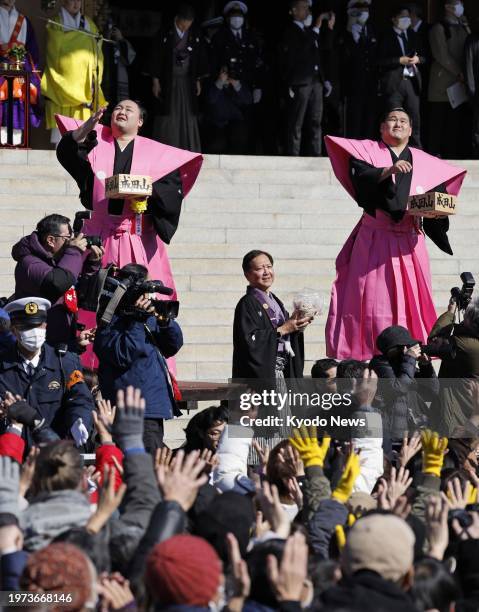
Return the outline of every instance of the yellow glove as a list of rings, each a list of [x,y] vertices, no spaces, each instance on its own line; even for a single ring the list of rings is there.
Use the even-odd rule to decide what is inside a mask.
[[[346,537],[344,527],[341,525],[336,525],[335,528],[335,532],[338,549],[340,552],[343,550],[346,543]]]
[[[448,442],[447,438],[441,438],[437,433],[430,430],[424,430],[421,434],[422,450],[422,459],[423,463],[422,472],[426,474],[432,474],[438,477],[440,477],[444,459],[444,454],[446,450]]]
[[[346,503],[350,496],[351,496],[354,484],[360,472],[360,459],[358,454],[352,453],[348,458],[346,465],[340,480],[336,488],[330,496],[341,503]]]
[[[347,521],[348,527],[352,527],[356,521],[357,520],[356,516],[352,513],[349,513],[348,516]]]
[[[320,446],[318,442],[316,427],[313,426],[308,429],[304,425],[299,429],[293,429],[293,437],[288,438],[290,443],[299,453],[301,459],[305,467],[318,466],[323,467],[326,455],[328,451],[331,439],[328,435],[324,437]]]

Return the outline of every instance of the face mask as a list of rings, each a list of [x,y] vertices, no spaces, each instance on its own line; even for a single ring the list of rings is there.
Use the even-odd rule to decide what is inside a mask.
[[[462,4],[458,4],[454,6],[454,13],[457,18],[459,18],[463,16],[464,12],[464,7]]]
[[[232,29],[237,30],[241,29],[244,23],[244,18],[240,16],[234,16],[230,18],[229,22]]]
[[[361,12],[359,16],[357,18],[357,22],[362,25],[363,25],[368,21],[369,17],[369,12],[365,11],[363,12]]]
[[[398,19],[398,23],[397,27],[402,30],[407,30],[411,25],[411,19],[408,17],[403,17]]]
[[[303,22],[304,26],[306,27],[310,27],[312,24],[313,19],[311,14],[309,14]]]
[[[18,332],[18,340],[20,345],[28,351],[32,352],[37,351],[42,347],[45,342],[46,336],[46,329],[42,328],[34,328],[24,331]]]

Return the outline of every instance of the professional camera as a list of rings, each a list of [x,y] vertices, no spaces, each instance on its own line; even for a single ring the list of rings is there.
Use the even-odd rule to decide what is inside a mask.
[[[139,280],[133,277],[129,278],[119,278],[117,269],[113,270],[106,277],[99,293],[97,313],[102,323],[109,323],[114,313],[121,316],[130,317],[138,321],[145,321],[152,315],[134,305],[141,296],[154,294],[173,295],[173,290],[167,287],[159,280]],[[160,325],[166,326],[171,319],[178,317],[179,305],[178,301],[169,301],[152,298],[151,302]]]
[[[469,304],[472,298],[473,291],[475,286],[475,280],[471,272],[463,272],[460,276],[463,283],[462,288],[456,287],[451,288],[451,295],[456,303],[459,310],[465,310]]]
[[[73,225],[73,231],[75,235],[79,234],[82,231],[84,220],[90,220],[91,216],[91,211],[85,210],[87,211],[79,211],[75,213]],[[84,236],[87,241],[87,248],[91,248],[93,246],[102,247],[102,240],[100,236],[91,235],[93,236]]]
[[[240,80],[240,72],[238,64],[238,61],[236,57],[231,57],[228,62],[227,65],[227,70],[229,78],[233,80]]]

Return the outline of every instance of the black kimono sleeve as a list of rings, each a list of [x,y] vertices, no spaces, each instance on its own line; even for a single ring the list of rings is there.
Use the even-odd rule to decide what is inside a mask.
[[[351,157],[350,166],[351,177],[356,193],[356,200],[359,206],[363,208],[368,215],[375,216],[375,210],[379,209],[389,214],[394,221],[400,221],[406,212],[408,196],[410,192],[412,173],[396,175],[396,183],[390,178],[380,181],[383,168],[377,168],[363,161]],[[447,234],[449,227],[449,217],[435,219],[426,217],[422,219],[424,233],[444,252],[451,255],[453,254]],[[447,193],[446,185],[442,184],[430,190]]]
[[[148,199],[148,204],[147,213],[151,215],[156,232],[163,242],[169,244],[177,229],[181,212],[181,206],[183,198],[183,191],[181,175],[179,170],[175,170],[169,174],[153,183],[153,193]]]
[[[233,358],[233,378],[248,379],[256,378],[266,380],[274,380],[274,370],[278,343],[277,332],[267,320],[267,314],[261,312],[261,305],[246,298],[241,299],[236,308],[233,327],[233,343],[234,347]]]
[[[98,144],[96,131],[91,131],[83,143],[77,143],[72,136],[72,131],[68,131],[63,136],[58,145],[56,152],[58,161],[72,177],[76,182],[80,191],[80,199],[83,206],[89,210],[93,210],[92,198],[94,178],[94,174],[87,156],[93,148]]]
[[[377,168],[366,162],[351,157],[350,166],[351,177],[356,193],[356,200],[359,206],[363,208],[368,215],[375,216],[375,210],[379,209],[390,214],[394,221],[399,221],[403,218],[406,208],[411,176],[403,175],[406,179],[406,184],[403,181],[396,183],[390,177],[384,180],[380,180],[384,168]],[[409,186],[407,183],[409,177]]]

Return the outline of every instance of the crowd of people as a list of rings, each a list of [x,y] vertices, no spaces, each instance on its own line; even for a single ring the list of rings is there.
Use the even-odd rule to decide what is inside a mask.
[[[413,144],[432,154],[454,159],[477,157],[479,145],[477,87],[479,72],[477,57],[478,29],[474,21],[469,24],[462,0],[440,0],[441,18],[433,25],[426,22],[420,3],[391,3],[388,20],[378,32],[374,25],[374,0],[349,0],[337,15],[327,3],[310,0],[292,0],[284,10],[279,28],[263,33],[249,17],[248,5],[240,0],[225,3],[221,17],[205,21],[189,4],[179,4],[172,18],[165,11],[162,28],[139,55],[110,17],[102,20],[100,33],[107,39],[100,45],[95,37],[98,31],[94,21],[81,13],[81,0],[62,0],[61,10],[47,25],[46,57],[40,57],[31,22],[15,9],[15,0],[4,0],[0,8],[1,60],[13,63],[20,47],[27,71],[31,71],[31,125],[39,126],[42,113],[54,144],[60,137],[55,121],[55,113],[83,121],[106,103],[110,112],[119,101],[130,97],[129,82],[132,73],[141,74],[143,100],[152,116],[145,126],[146,134],[163,143],[193,151],[240,154],[252,153],[318,156],[324,154],[323,133],[361,139],[377,137],[377,119],[385,109],[401,105],[413,119]],[[24,120],[22,87],[14,87],[13,142],[20,142]],[[9,94],[5,82],[0,91],[0,102],[4,108]],[[3,113],[2,143],[6,142],[7,113]]]

